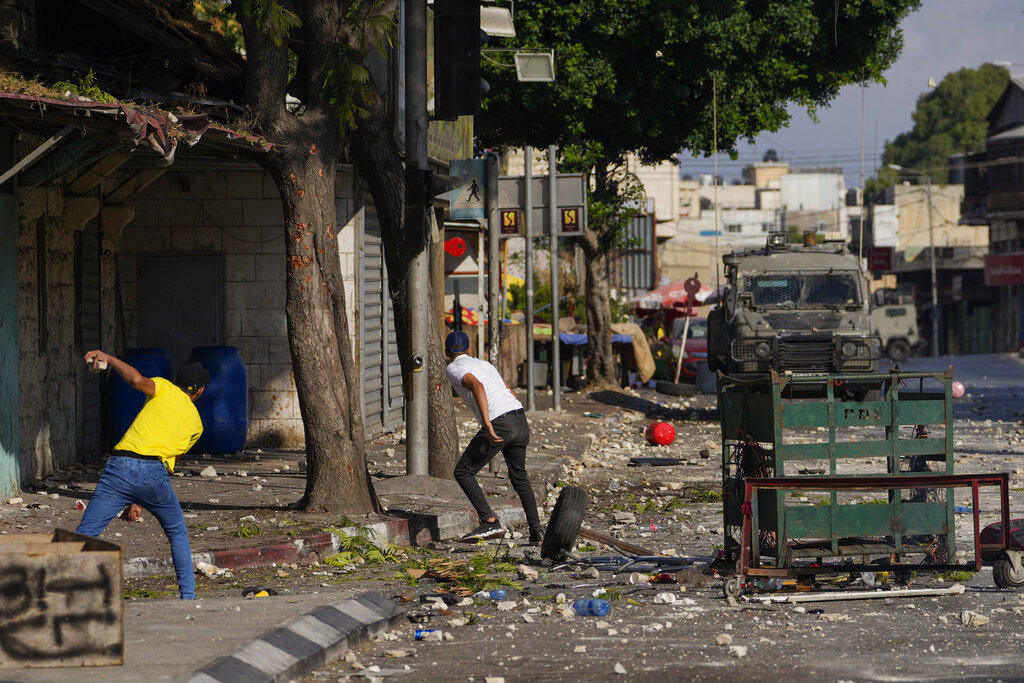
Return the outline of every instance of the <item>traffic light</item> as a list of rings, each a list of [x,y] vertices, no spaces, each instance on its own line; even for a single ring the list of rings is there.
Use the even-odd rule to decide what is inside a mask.
[[[430,170],[411,167],[406,167],[406,180],[405,225],[408,242],[411,246],[420,247],[429,243],[431,227],[429,212],[433,210],[434,197],[460,187],[463,183],[463,179],[459,177],[437,174]]]
[[[479,112],[481,97],[489,88],[480,75],[481,46],[487,42],[488,36],[480,27],[480,5],[478,0],[434,0],[434,120],[455,120],[461,115],[473,115]]]

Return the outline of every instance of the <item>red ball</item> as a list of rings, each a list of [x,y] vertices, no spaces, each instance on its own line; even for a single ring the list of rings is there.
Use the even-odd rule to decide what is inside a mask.
[[[670,423],[664,422],[657,422],[649,425],[646,430],[645,435],[647,441],[653,445],[669,445],[674,441],[675,435],[675,429]]]

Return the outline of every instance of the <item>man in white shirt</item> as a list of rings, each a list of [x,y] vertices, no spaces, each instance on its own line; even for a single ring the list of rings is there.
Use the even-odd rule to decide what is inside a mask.
[[[454,476],[477,512],[481,525],[463,537],[464,541],[502,537],[505,532],[488,504],[475,476],[498,452],[502,452],[508,467],[510,482],[519,496],[529,527],[529,541],[531,545],[539,545],[543,538],[535,496],[525,468],[526,450],[530,436],[530,429],[521,403],[507,386],[494,366],[486,361],[468,356],[469,339],[461,330],[448,334],[445,343],[445,351],[448,358],[447,377],[455,389],[474,413],[482,427],[468,444],[454,470]]]

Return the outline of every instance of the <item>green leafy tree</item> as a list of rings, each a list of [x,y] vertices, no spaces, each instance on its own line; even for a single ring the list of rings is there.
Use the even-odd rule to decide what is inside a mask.
[[[681,149],[699,156],[717,149],[734,153],[737,140],[780,129],[789,121],[787,105],[794,103],[812,111],[834,99],[843,85],[879,79],[899,54],[903,42],[898,23],[921,3],[917,0],[851,0],[841,3],[800,0],[765,2],[702,0],[523,0],[515,4],[516,36],[501,47],[554,48],[557,78],[554,83],[517,83],[508,52],[485,53],[486,77],[491,86],[475,126],[482,145],[492,147],[559,146],[561,168],[589,173],[593,189],[588,228],[579,240],[587,262],[588,377],[600,385],[616,382],[612,354],[607,259],[621,243],[621,230],[629,221],[629,178],[619,171],[630,152],[649,164],[673,159]]]
[[[949,74],[932,90],[920,96],[913,114],[914,126],[910,131],[901,134],[885,145],[879,179],[879,184],[885,188],[900,172],[886,166],[893,164],[922,171],[931,175],[935,183],[945,183],[948,179],[948,157],[952,154],[978,151],[984,149],[987,133],[988,115],[1008,83],[1009,75],[1005,68],[986,63],[975,69],[965,68]]]

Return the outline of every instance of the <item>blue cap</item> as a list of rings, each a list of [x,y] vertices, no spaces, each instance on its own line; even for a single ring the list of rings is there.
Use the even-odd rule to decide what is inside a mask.
[[[455,353],[468,351],[469,345],[469,340],[467,335],[461,331],[453,331],[447,335],[445,342],[445,348],[448,353]]]

